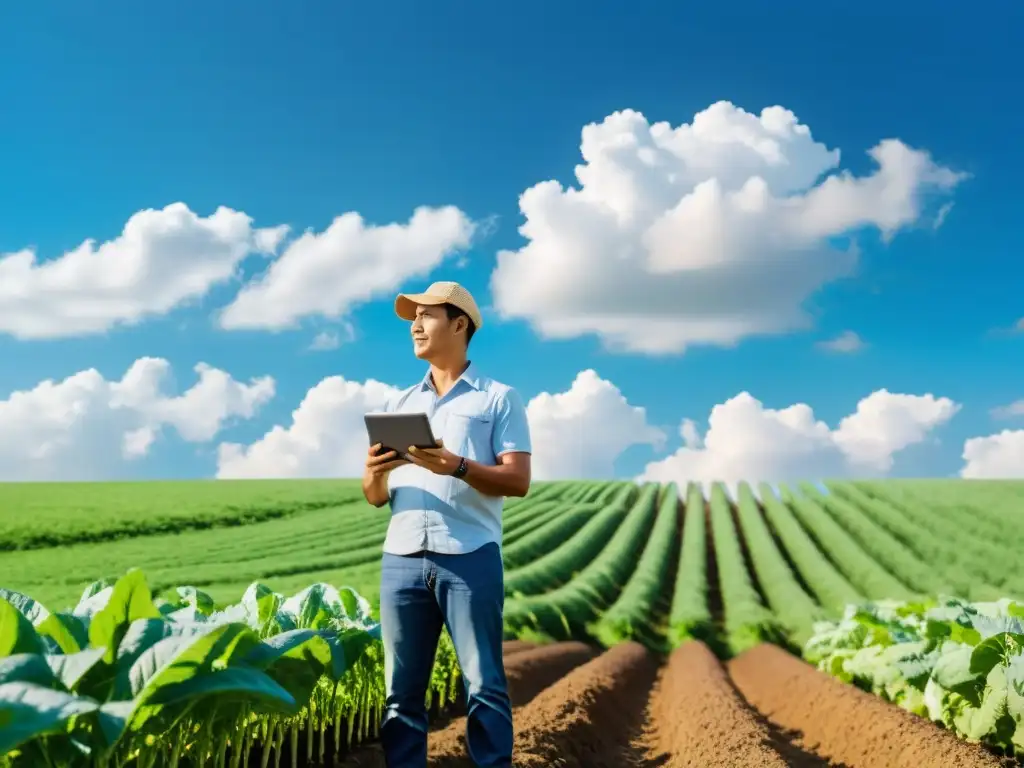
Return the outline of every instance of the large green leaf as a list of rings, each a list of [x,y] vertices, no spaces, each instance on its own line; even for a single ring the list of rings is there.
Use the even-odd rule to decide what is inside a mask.
[[[972,618],[973,628],[979,632],[983,640],[998,635],[1006,633],[1018,635],[1024,635],[1024,619],[1008,616],[994,616],[978,615]]]
[[[97,613],[105,608],[113,593],[114,584],[106,580],[100,580],[92,583],[85,588],[79,601],[71,613],[87,622]]]
[[[349,619],[361,623],[368,623],[371,619],[371,607],[369,601],[360,595],[353,587],[343,586],[338,591],[342,603],[346,614]]]
[[[989,636],[977,645],[973,651],[971,661],[971,670],[976,674],[983,676],[987,675],[991,669],[998,665],[1004,665],[1008,664],[1010,657],[1021,654],[1024,635],[1014,634],[1007,632],[1001,632]]]
[[[159,686],[147,700],[147,706],[168,706],[185,702],[196,703],[199,699],[209,696],[216,696],[218,709],[222,707],[225,701],[247,704],[265,711],[287,714],[295,714],[300,706],[291,694],[262,671],[241,666],[235,666],[194,676],[181,682]]]
[[[282,612],[293,617],[297,628],[306,629],[324,629],[330,627],[332,621],[346,616],[341,597],[335,588],[325,583],[314,583],[285,601],[281,608]]]
[[[1019,655],[1012,658],[1006,669],[1007,697],[1007,711],[1014,720],[1019,733],[1024,737],[1024,655]]]
[[[47,655],[45,660],[53,674],[68,691],[76,691],[79,683],[102,659],[106,651],[105,647],[93,647],[71,654]]]
[[[117,664],[119,668],[127,669],[148,649],[160,641],[175,634],[173,625],[161,618],[147,618],[133,621],[128,627],[117,649]]]
[[[42,604],[30,597],[22,593],[11,590],[0,588],[0,597],[6,600],[22,613],[34,626],[37,625],[51,614]]]
[[[132,569],[116,582],[106,606],[92,617],[89,627],[89,638],[92,645],[106,647],[105,662],[110,664],[114,662],[119,645],[130,623],[139,619],[160,618],[161,615],[154,605],[149,588],[141,571],[137,569]]]
[[[982,690],[984,686],[984,676],[971,670],[972,647],[965,645],[946,649],[937,660],[932,671],[932,678],[943,688],[954,692],[964,697],[976,707],[980,705]]]
[[[42,653],[45,648],[30,620],[11,603],[4,599],[0,598],[0,657],[21,653]]]
[[[171,636],[160,641],[143,652],[129,670],[132,697],[136,700],[137,707],[131,722],[131,729],[141,729],[151,719],[161,713],[159,706],[149,706],[149,702],[162,688],[184,683],[194,678],[227,668],[234,658],[244,656],[260,641],[251,629],[241,624],[224,624],[210,627],[195,634]]]
[[[1014,723],[1007,710],[1007,688],[1005,667],[998,665],[993,667],[986,677],[980,706],[967,705],[959,710],[954,716],[953,721],[956,728],[963,736],[972,741],[984,740],[1001,746],[1008,746],[1014,730]]]
[[[0,685],[8,683],[19,682],[32,683],[46,687],[53,687],[56,682],[52,671],[48,665],[44,656],[38,654],[20,653],[11,656],[0,658]]]
[[[10,751],[30,740],[43,735],[64,732],[73,717],[93,712],[99,707],[98,703],[90,699],[31,683],[16,682],[0,684],[0,754]]]
[[[338,665],[344,672],[344,653],[342,647],[331,644],[318,630],[298,629],[286,632],[264,640],[249,651],[242,660],[246,665],[265,672],[299,701],[307,700],[319,679],[325,672],[332,673]]]
[[[116,744],[125,731],[129,720],[135,708],[135,702],[131,700],[125,701],[113,701],[102,704],[95,714],[100,731],[94,737],[101,747],[108,748]]]
[[[40,622],[36,627],[38,633],[42,636],[50,638],[53,642],[62,652],[70,654],[83,650],[89,644],[88,629],[82,619],[71,614],[63,613],[53,613]]]
[[[192,586],[177,587],[176,592],[179,598],[179,604],[183,604],[192,608],[202,615],[208,615],[212,613],[214,609],[214,600],[209,594]]]

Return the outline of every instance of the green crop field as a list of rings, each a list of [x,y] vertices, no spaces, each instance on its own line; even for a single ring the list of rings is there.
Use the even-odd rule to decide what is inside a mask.
[[[389,515],[363,502],[357,482],[327,480],[104,484],[26,484],[0,488],[0,765],[136,766],[281,764],[341,763],[372,738],[383,704],[377,601],[380,555]],[[921,718],[938,735],[977,745],[977,760],[1024,754],[1024,482],[892,480],[727,488],[589,481],[537,483],[527,498],[507,501],[504,520],[506,637],[545,645],[579,639],[599,650],[637,644],[662,658],[699,642],[728,664],[770,643],[829,675]],[[434,713],[457,699],[458,664],[448,638],[443,639],[429,696]],[[751,708],[761,705],[736,682]]]

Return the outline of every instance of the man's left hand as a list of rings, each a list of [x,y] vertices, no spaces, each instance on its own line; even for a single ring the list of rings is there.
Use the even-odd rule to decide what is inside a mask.
[[[438,440],[438,447],[431,449],[422,449],[414,447],[408,447],[408,458],[412,463],[438,475],[452,475],[458,468],[461,461],[460,457],[444,448],[442,440]]]

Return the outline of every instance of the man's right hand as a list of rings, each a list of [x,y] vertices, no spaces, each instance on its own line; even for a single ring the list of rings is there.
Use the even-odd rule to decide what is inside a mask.
[[[366,471],[369,476],[375,479],[384,477],[392,470],[410,462],[399,458],[397,452],[393,450],[378,454],[382,447],[380,443],[370,446],[366,463]]]

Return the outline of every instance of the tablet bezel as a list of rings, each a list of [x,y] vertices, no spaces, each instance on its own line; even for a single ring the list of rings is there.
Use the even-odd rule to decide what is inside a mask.
[[[421,449],[430,449],[438,447],[427,414],[422,412],[384,413],[366,413],[364,418],[370,445],[381,443],[380,455],[393,449],[401,459],[408,460],[407,449],[411,446]],[[397,447],[396,443],[402,447]]]

